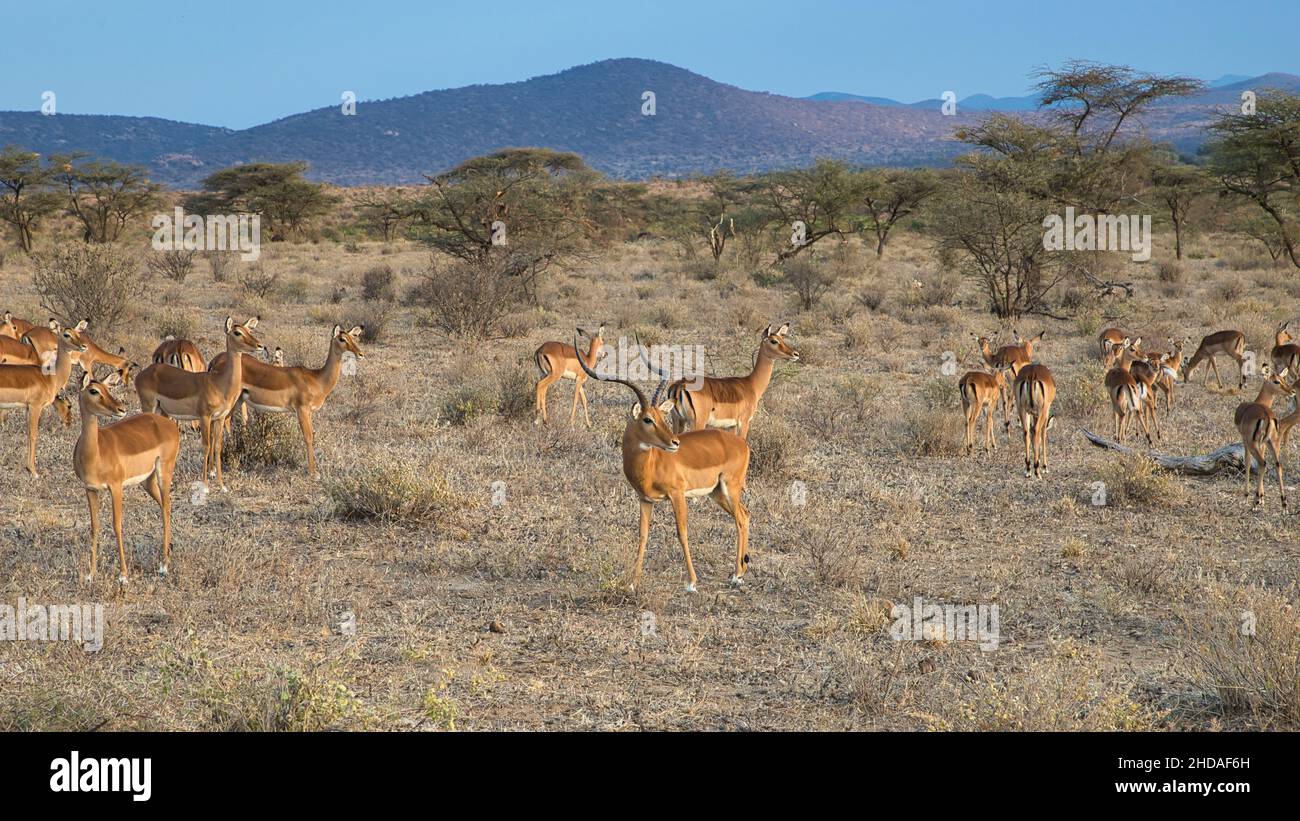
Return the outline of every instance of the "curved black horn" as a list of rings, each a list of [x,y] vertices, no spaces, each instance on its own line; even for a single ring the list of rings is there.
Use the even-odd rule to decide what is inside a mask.
[[[578,356],[577,359],[580,365],[588,376],[599,381],[614,382],[620,383],[625,385],[632,389],[636,394],[641,406],[642,411],[648,410],[651,406],[641,388],[631,381],[614,377],[606,377],[599,374],[586,364],[582,356]],[[578,350],[579,337],[575,334],[574,341],[575,350]]]
[[[645,348],[639,340],[639,335],[634,336],[639,356],[650,372],[659,377],[660,381],[655,391],[651,400],[652,405],[658,407],[659,398],[663,389],[669,382],[671,378],[670,374],[664,372],[652,365],[649,359],[645,354]]]

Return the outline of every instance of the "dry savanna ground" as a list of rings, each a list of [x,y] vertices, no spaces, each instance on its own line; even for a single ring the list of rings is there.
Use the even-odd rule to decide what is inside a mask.
[[[1114,323],[1163,347],[1167,338],[1239,327],[1252,350],[1266,351],[1278,321],[1293,317],[1300,280],[1225,237],[1201,237],[1181,266],[1125,264],[1137,295],[1103,300],[1082,287],[1065,295],[1064,320],[1028,317],[1017,330],[1048,333],[1036,357],[1055,371],[1059,393],[1048,478],[1025,480],[1020,445],[999,433],[997,454],[963,457],[956,379],[979,361],[970,334],[998,331],[974,284],[939,274],[922,237],[900,235],[880,263],[854,241],[821,254],[842,279],[813,309],[799,310],[790,290],[730,260],[716,272],[653,240],[619,246],[543,282],[538,309],[511,318],[512,338],[473,346],[433,333],[401,296],[427,261],[418,245],[275,244],[263,253],[266,269],[282,273],[275,294],[254,298],[235,282],[214,283],[203,263],[183,287],[158,278],[131,320],[96,342],[144,362],[163,333],[192,335],[209,356],[217,351],[224,317],[260,314],[259,336],[297,365],[323,362],[331,324],[364,322],[374,331],[355,375],[345,376],[316,422],[321,481],[306,478],[297,427],[287,417],[259,423],[228,446],[227,493],[190,504],[201,456],[196,433],[185,430],[177,478],[172,576],[156,578],[161,520],[141,488],[128,489],[126,529],[135,578],[121,591],[105,506],[98,581],[90,588],[77,580],[88,559],[88,511],[70,461],[77,430],[42,421],[38,483],[23,471],[24,422],[19,411],[0,419],[0,602],[105,602],[105,648],[94,654],[68,643],[0,643],[0,729],[1216,729],[1295,727],[1299,721],[1296,521],[1280,512],[1272,489],[1262,512],[1249,510],[1240,476],[1174,477],[1087,444],[1078,428],[1110,431],[1095,335]],[[623,478],[617,446],[631,394],[619,385],[588,384],[594,425],[567,427],[571,382],[551,392],[551,426],[532,424],[533,350],[546,339],[570,340],[574,326],[605,322],[608,336],[706,346],[710,374],[747,373],[763,326],[788,319],[802,363],[780,365],[751,433],[752,563],[745,588],[731,590],[732,521],[707,498],[690,503],[691,533],[701,590],[689,596],[667,505],[656,508],[643,588],[631,595],[621,587],[636,548],[637,500]],[[889,609],[920,596],[930,603],[998,604],[1002,643],[991,653],[966,640],[893,641]],[[1233,440],[1232,411],[1244,395],[1200,384],[1180,385],[1160,449],[1174,453],[1205,452]],[[32,319],[44,319],[25,258],[12,252],[0,272],[4,307]],[[359,277],[379,264],[398,273],[397,302],[361,301]],[[1107,506],[1090,503],[1095,481],[1107,482]],[[942,372],[943,351],[957,354],[957,373]]]

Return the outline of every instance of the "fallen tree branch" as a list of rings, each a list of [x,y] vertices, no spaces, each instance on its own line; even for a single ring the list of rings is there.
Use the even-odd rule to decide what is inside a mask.
[[[1209,476],[1224,470],[1239,472],[1244,470],[1244,449],[1241,443],[1232,443],[1223,446],[1207,454],[1184,456],[1177,456],[1151,451],[1139,454],[1150,459],[1161,468],[1190,475]],[[1080,432],[1094,445],[1126,454],[1138,454],[1138,451],[1081,428]]]
[[[1111,296],[1122,290],[1126,298],[1131,298],[1134,294],[1133,282],[1126,282],[1104,281],[1099,279],[1095,276],[1084,270],[1083,275],[1088,282],[1098,289],[1100,296]]]

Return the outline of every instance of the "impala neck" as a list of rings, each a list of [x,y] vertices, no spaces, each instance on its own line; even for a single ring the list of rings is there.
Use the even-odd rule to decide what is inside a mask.
[[[60,338],[56,351],[54,378],[56,385],[60,387],[66,384],[71,375],[73,360],[71,349]]]
[[[100,426],[98,418],[92,411],[83,393],[79,398],[79,412],[82,424],[78,442],[77,452],[83,465],[92,464],[99,459],[99,440]]]
[[[335,342],[332,337],[325,364],[316,372],[325,397],[329,395],[337,384],[341,370],[341,359],[343,351]]]
[[[772,357],[764,355],[764,350],[760,348],[754,368],[749,375],[745,378],[754,389],[755,397],[761,397],[770,383],[774,368],[774,361]]]
[[[1271,410],[1276,394],[1270,391],[1266,388],[1261,390],[1255,402],[1257,404],[1267,409]]]
[[[655,447],[643,448],[640,439],[635,435],[636,423],[635,418],[625,429],[622,441],[622,450],[624,474],[631,485],[640,493],[644,494],[651,485],[658,460],[667,453]]]
[[[238,391],[242,385],[242,351],[238,350],[235,337],[227,333],[226,359],[222,368],[215,374],[215,381],[227,396]]]
[[[587,366],[594,368],[597,355],[600,349],[603,345],[603,340],[593,338],[590,342],[588,351],[584,354],[580,351],[577,352],[583,359]]]

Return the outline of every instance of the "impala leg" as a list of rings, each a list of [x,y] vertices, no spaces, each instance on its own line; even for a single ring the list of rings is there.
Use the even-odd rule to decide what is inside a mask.
[[[997,447],[994,435],[994,415],[996,411],[996,398],[986,406],[986,424],[985,447],[989,452],[996,451]]]
[[[1212,357],[1208,360],[1210,365],[1213,370],[1217,385],[1221,389],[1224,387],[1220,377],[1220,374],[1217,367],[1217,357]],[[1208,378],[1207,383],[1208,385]]]
[[[974,433],[974,427],[978,417],[979,409],[976,405],[963,402],[963,411],[965,419],[964,452],[967,456],[971,455],[973,451]]]
[[[1275,430],[1270,436],[1269,440],[1270,448],[1273,454],[1276,466],[1276,471],[1282,510],[1286,512],[1288,508],[1283,477],[1283,470],[1278,438]]]
[[[36,449],[39,427],[39,423],[41,408],[28,404],[27,409],[28,433],[28,469],[33,478],[40,478],[36,465]]]
[[[543,424],[547,423],[547,398],[550,387],[559,378],[553,370],[545,376],[537,383],[535,405],[538,413]]]
[[[309,476],[315,479],[318,475],[314,447],[314,434],[313,421],[310,409],[304,406],[297,409],[297,419],[303,436],[307,454]]]
[[[634,591],[639,584],[642,573],[645,554],[648,541],[649,529],[653,507],[653,503],[642,500],[640,506],[639,541],[638,551],[633,570],[633,578],[631,586]]]
[[[124,543],[122,517],[123,519],[123,488],[119,485],[111,485],[109,489],[112,505],[112,513],[113,527],[119,551],[120,568],[119,583],[125,585],[128,581],[128,566]]]
[[[687,525],[687,501],[683,492],[677,492],[669,496],[671,502],[675,518],[678,538],[682,548],[688,579],[686,591],[692,593],[696,592],[696,586],[697,578],[690,555]]]
[[[1032,461],[1031,426],[1028,415],[1022,410],[1019,414],[1019,419],[1022,426],[1025,454],[1025,472],[1026,478],[1032,477]]]
[[[1049,411],[1045,411],[1036,421],[1039,431],[1039,463],[1041,467],[1038,473],[1039,478],[1043,478],[1047,471],[1048,465],[1048,425],[1050,421]]]
[[[750,513],[740,500],[738,492],[730,496],[724,480],[720,482],[711,495],[715,502],[735,520],[737,531],[735,571],[729,583],[734,587],[741,586],[748,563],[748,554],[747,550]]]
[[[98,491],[87,488],[86,493],[90,516],[91,553],[89,570],[85,579],[89,583],[93,583],[97,565],[98,516],[99,508],[99,498]]]
[[[591,422],[588,407],[588,400],[583,383],[579,383],[576,390],[578,395],[581,399],[582,407],[584,414],[585,423],[587,427],[591,427]]]
[[[200,427],[200,431],[203,453],[203,465],[202,480],[205,487],[209,484],[211,465],[211,454],[212,422],[211,418],[204,417],[198,420]]]
[[[161,560],[158,569],[159,575],[166,576],[168,571],[171,537],[170,508],[170,484],[164,485],[161,479],[161,459],[155,465],[155,472],[145,481],[145,488],[148,493],[159,505],[163,523],[163,533],[161,551]]]
[[[1251,496],[1250,489],[1250,475],[1252,464],[1254,460],[1254,454],[1250,440],[1243,436],[1243,442],[1244,456],[1243,460],[1245,467],[1244,473],[1245,479],[1245,491],[1248,504]]]
[[[1150,447],[1153,445],[1150,429],[1147,417],[1147,409],[1145,403],[1137,408],[1136,416]]]
[[[1244,366],[1245,358],[1239,355],[1233,355],[1239,366],[1239,388],[1244,388],[1246,384],[1246,377],[1244,371]]]

